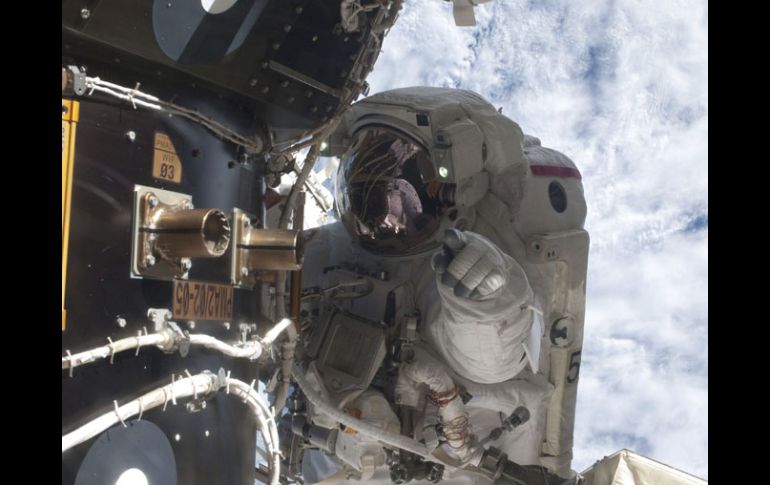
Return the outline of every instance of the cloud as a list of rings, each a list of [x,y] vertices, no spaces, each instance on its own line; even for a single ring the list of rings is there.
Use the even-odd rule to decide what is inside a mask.
[[[619,253],[597,257],[590,263],[589,288],[575,435],[575,464],[578,469],[624,446],[681,469],[704,477],[708,475],[708,401],[707,268],[708,252],[707,229],[667,236],[659,246],[641,251],[634,257]]]
[[[707,348],[708,258],[708,6],[706,0],[684,0],[651,4],[629,0],[499,1],[476,7],[477,28],[455,28],[449,3],[437,1],[408,1],[386,41],[376,68],[368,80],[373,92],[414,85],[457,87],[477,91],[547,146],[558,149],[575,160],[583,174],[589,213],[586,225],[592,239],[588,279],[586,325],[578,403],[573,468],[580,470],[602,457],[625,446],[698,476],[708,477],[708,353]]]

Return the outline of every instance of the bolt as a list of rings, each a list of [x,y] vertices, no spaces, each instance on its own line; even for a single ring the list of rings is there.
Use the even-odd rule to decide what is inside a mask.
[[[303,12],[303,8],[302,6],[298,6],[295,8],[295,12],[298,14],[301,14]]]
[[[306,90],[304,94],[308,98],[312,97],[314,93],[313,92],[312,90]]]
[[[248,268],[244,266],[244,267],[241,268],[241,275],[245,277],[246,276],[248,276],[249,272]]]
[[[195,328],[196,325],[194,321],[188,321],[187,325],[190,330],[196,329]]]
[[[185,273],[189,271],[192,265],[190,258],[182,258],[181,262],[181,266],[182,268]]]
[[[268,86],[264,86],[261,90],[261,91],[263,94],[267,94],[269,92],[270,88]]]
[[[126,136],[130,142],[134,142],[136,138],[136,133],[132,130],[131,130],[126,133]]]
[[[156,262],[156,258],[152,255],[147,255],[145,259],[145,262],[147,266],[154,266]]]
[[[204,434],[207,438],[208,436],[209,438],[210,434],[209,430],[205,430]]]
[[[201,407],[201,409],[205,409],[207,406],[207,405],[206,401],[201,401],[200,405]]]
[[[318,107],[316,106],[314,106],[310,108],[310,110],[312,113],[316,113],[318,111]]]
[[[280,83],[280,86],[284,88],[288,87],[289,83],[287,80],[285,80]]]
[[[119,317],[116,320],[116,322],[120,328],[124,328],[126,326],[127,322],[125,318]]]
[[[314,35],[311,40],[313,41],[311,42],[316,42],[318,40],[318,36],[316,35]]]
[[[155,208],[158,204],[159,202],[158,198],[154,195],[150,195],[148,199],[148,202],[151,208]]]
[[[260,63],[260,67],[264,69],[268,67],[269,66],[269,62],[267,61],[263,61]]]
[[[86,8],[83,8],[80,13],[81,18],[84,19],[84,20],[89,18],[90,16],[90,10]]]
[[[175,441],[180,441],[181,437],[179,433],[176,433],[174,436]]]
[[[287,99],[287,101],[290,105],[291,104],[295,101],[295,98],[292,96]]]
[[[280,47],[280,43],[276,43],[278,42],[272,44],[273,51],[274,50],[278,50]]]
[[[230,322],[224,322],[223,325],[225,329],[225,330],[229,330],[230,328]]]
[[[249,82],[249,84],[252,88],[253,87],[257,85],[257,80],[256,78],[252,78]]]
[[[292,30],[292,26],[290,24],[286,24],[283,28],[284,32],[288,33],[289,32]]]

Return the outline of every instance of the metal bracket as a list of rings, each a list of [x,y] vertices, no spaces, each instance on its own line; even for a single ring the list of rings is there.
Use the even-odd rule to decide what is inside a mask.
[[[231,283],[242,288],[252,288],[257,282],[257,274],[245,264],[244,258],[239,247],[240,241],[244,238],[244,234],[251,226],[254,216],[234,207],[231,224],[233,230],[233,234],[234,246],[231,252]]]
[[[181,278],[186,280],[192,265],[192,258],[211,258],[223,256],[229,246],[231,230],[225,214],[215,209],[195,209],[190,195],[137,185],[134,190],[134,217],[132,253],[132,276],[165,279]]]
[[[231,283],[241,288],[252,288],[257,282],[257,271],[289,271],[301,269],[302,261],[302,246],[301,237],[297,231],[273,229],[260,229],[252,226],[253,216],[235,207],[232,216],[233,239],[234,243],[231,262]]]
[[[507,458],[507,454],[504,453],[499,449],[495,447],[489,447],[484,453],[478,467],[483,472],[491,478],[495,480],[501,476],[504,463]]]
[[[257,329],[257,324],[242,323],[238,326],[241,336],[241,340],[245,343],[249,338],[250,334],[256,333]]]
[[[175,277],[186,278],[191,265],[189,258],[184,269],[181,258],[169,259],[161,257],[153,247],[158,235],[146,229],[151,229],[153,218],[165,211],[170,211],[193,208],[191,196],[150,187],[135,186],[133,229],[132,260],[132,277],[151,277],[165,279],[170,279]]]
[[[207,405],[206,401],[202,398],[198,398],[200,399],[188,401],[185,405],[186,412],[192,413],[196,413],[206,409]]]
[[[183,331],[177,326],[175,322],[168,322],[172,324],[175,331],[181,334],[181,337],[178,342],[179,353],[182,358],[186,357],[189,352],[190,345],[189,332]]]
[[[86,90],[86,73],[82,71],[76,66],[71,65],[64,68],[64,74],[65,80],[63,90],[63,94],[74,94],[80,96],[84,94]]]
[[[167,322],[169,322],[173,315],[171,311],[167,309],[149,308],[147,314],[148,318],[153,322],[155,332],[159,332],[167,327]]]
[[[167,309],[158,309],[150,308],[147,313],[148,317],[153,323],[155,332],[160,332],[169,328],[177,337],[174,343],[163,349],[165,353],[171,353],[178,349],[181,357],[186,357],[189,351],[190,345],[189,334],[181,329],[176,322],[170,320],[172,317],[172,312]]]

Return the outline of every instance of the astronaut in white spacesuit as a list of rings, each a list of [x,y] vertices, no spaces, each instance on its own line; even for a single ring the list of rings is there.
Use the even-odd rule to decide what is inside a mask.
[[[317,318],[327,323],[307,370],[308,383],[334,407],[393,434],[414,439],[438,462],[454,465],[438,471],[427,464],[415,472],[414,460],[351,428],[339,431],[324,451],[306,450],[302,465],[306,483],[400,483],[425,480],[444,483],[492,483],[501,473],[489,465],[490,446],[518,465],[544,466],[563,477],[569,474],[574,404],[564,376],[563,362],[582,341],[582,301],[574,296],[584,289],[584,262],[576,265],[569,246],[561,246],[559,257],[552,257],[547,235],[581,233],[586,210],[579,173],[569,158],[545,148],[479,96],[469,91],[437,88],[404,88],[377,94],[353,105],[332,143],[343,148],[335,191],[340,222],[312,231],[305,246],[304,287],[317,289],[338,314],[353,315],[342,324],[337,316]],[[322,429],[334,430],[341,425],[316,406],[310,406],[307,420]],[[567,274],[583,271],[577,278],[558,271],[558,262],[566,263]],[[556,416],[560,422],[547,428],[548,416]],[[545,320],[563,322],[547,331]],[[369,323],[349,324],[355,318]]]

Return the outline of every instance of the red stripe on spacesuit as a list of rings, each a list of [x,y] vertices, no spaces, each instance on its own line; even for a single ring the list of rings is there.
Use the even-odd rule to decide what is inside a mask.
[[[577,178],[578,180],[582,180],[582,176],[578,170],[574,168],[560,166],[542,165],[531,165],[530,167],[533,175],[538,176],[549,176],[569,178]]]

